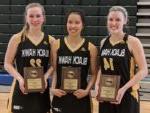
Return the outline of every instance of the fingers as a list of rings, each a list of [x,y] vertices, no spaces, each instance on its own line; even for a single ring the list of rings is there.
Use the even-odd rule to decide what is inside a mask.
[[[46,80],[45,83],[45,90],[48,86],[48,84]]]
[[[24,79],[22,78],[18,80],[19,84],[19,87],[21,91],[23,94],[28,94],[25,92]]]
[[[119,104],[118,101],[112,101],[114,102],[109,102],[112,104]]]
[[[124,94],[122,91],[118,91],[118,93],[116,97],[116,101],[114,102],[110,102],[113,104],[120,104]]]
[[[88,95],[89,92],[85,90],[81,89],[78,90],[73,93],[78,99],[79,99],[84,97]]]
[[[25,92],[25,88],[24,85],[20,85],[20,89],[23,94],[27,94],[29,93]]]
[[[47,88],[48,84],[48,78],[45,76],[44,75],[45,79],[44,77],[45,85],[45,90]]]
[[[123,96],[122,94],[118,94],[116,98],[117,104],[120,104]]]
[[[74,95],[79,99],[84,97],[88,95],[89,92],[86,90],[80,89],[78,90],[74,92],[73,91],[73,95]],[[56,96],[61,97],[67,94],[66,92],[60,89],[51,89],[52,93]]]
[[[66,92],[62,90],[58,89],[53,89],[51,90],[54,95],[60,97],[61,97],[67,94],[66,93]]]
[[[123,93],[122,92],[118,92],[117,96],[116,96],[115,100],[111,101],[107,101],[110,102],[112,104],[120,104],[123,97]],[[102,103],[103,102],[105,101],[101,101],[99,97],[99,95],[97,95],[97,100]]]
[[[60,90],[56,92],[56,94],[58,97],[62,97],[62,96],[66,95],[66,92],[61,90]]]

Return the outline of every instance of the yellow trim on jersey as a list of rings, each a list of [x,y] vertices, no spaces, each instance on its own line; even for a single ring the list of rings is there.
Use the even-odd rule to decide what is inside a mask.
[[[57,47],[59,50],[60,46],[60,39],[56,39],[58,40]]]
[[[49,43],[53,42],[55,39],[53,36],[49,35],[48,36]]]
[[[66,37],[65,36],[64,41],[69,50],[73,52],[77,51],[83,44],[85,40],[83,37],[83,39],[80,43],[75,46],[77,47],[72,48],[68,42]]]
[[[27,37],[33,45],[37,46],[43,41],[44,37],[44,33],[42,31],[42,36],[38,38],[41,38],[41,40],[37,42],[37,40],[35,41],[30,38],[27,36]]]
[[[131,94],[137,101],[138,103],[139,99],[137,90],[132,90]]]
[[[132,79],[134,77],[135,73],[134,74],[135,68],[135,62],[133,57],[131,57],[130,64],[130,79]],[[137,85],[132,86],[132,90],[131,94],[138,102],[138,94],[137,90],[139,89],[139,84],[135,84]]]
[[[21,42],[21,38],[22,34],[20,33],[16,34],[15,33],[16,42],[20,43]]]
[[[112,39],[111,41],[109,37],[109,41],[112,46],[116,46],[115,45],[120,43],[124,44],[126,42],[124,40],[120,40],[115,42],[115,40],[113,43]]]
[[[88,42],[88,49],[90,52],[90,48],[93,46],[96,46],[92,44],[94,43]]]

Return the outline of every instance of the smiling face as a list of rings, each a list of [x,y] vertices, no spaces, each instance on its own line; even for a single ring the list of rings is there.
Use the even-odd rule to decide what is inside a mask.
[[[109,12],[107,19],[107,26],[108,30],[110,33],[111,34],[115,34],[123,32],[123,27],[127,22],[127,20],[124,15],[121,11],[113,11]]]
[[[81,32],[83,28],[83,23],[80,15],[76,13],[70,13],[67,20],[67,27],[68,35],[73,36],[77,36],[81,35]]]
[[[43,26],[44,20],[45,20],[43,15],[42,10],[40,7],[32,7],[28,9],[26,13],[26,18],[25,16],[26,21],[28,24],[30,28],[36,28],[34,27],[38,28],[41,28],[42,24]]]

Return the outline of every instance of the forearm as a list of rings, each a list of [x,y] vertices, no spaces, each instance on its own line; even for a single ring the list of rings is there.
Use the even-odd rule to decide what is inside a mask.
[[[8,64],[8,63],[4,65],[5,70],[12,76],[19,81],[20,79],[24,79],[23,78],[20,74],[14,67],[12,64]]]
[[[96,80],[96,74],[92,75],[91,74],[91,79],[90,79],[86,88],[87,91],[89,92],[93,86]]]
[[[100,85],[100,81],[101,71],[100,68],[97,75],[96,83],[95,81],[95,86],[99,86]]]
[[[53,71],[54,70],[52,66],[47,70],[47,72],[45,74],[45,78],[48,79],[51,75],[52,77]]]
[[[57,76],[55,71],[52,76],[52,83],[51,88],[54,89],[55,89],[57,80]]]
[[[147,70],[141,70],[137,72],[134,77],[123,86],[124,89],[126,90],[140,82],[140,80],[142,80],[146,75],[147,77]]]

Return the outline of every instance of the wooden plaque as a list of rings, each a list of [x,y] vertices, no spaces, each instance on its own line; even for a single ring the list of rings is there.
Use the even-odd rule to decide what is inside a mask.
[[[45,84],[44,77],[43,67],[25,67],[24,69],[24,73],[25,87],[25,91],[26,93],[35,92],[44,92],[45,88]]]
[[[81,72],[81,68],[77,67],[62,67],[62,75],[61,79],[62,77],[61,82],[61,89],[66,91],[67,92],[71,92],[75,91],[80,88],[80,80]]]
[[[101,75],[100,82],[99,97],[100,101],[106,101],[115,102],[116,100],[117,93],[119,88],[120,82],[120,76],[118,75]]]

